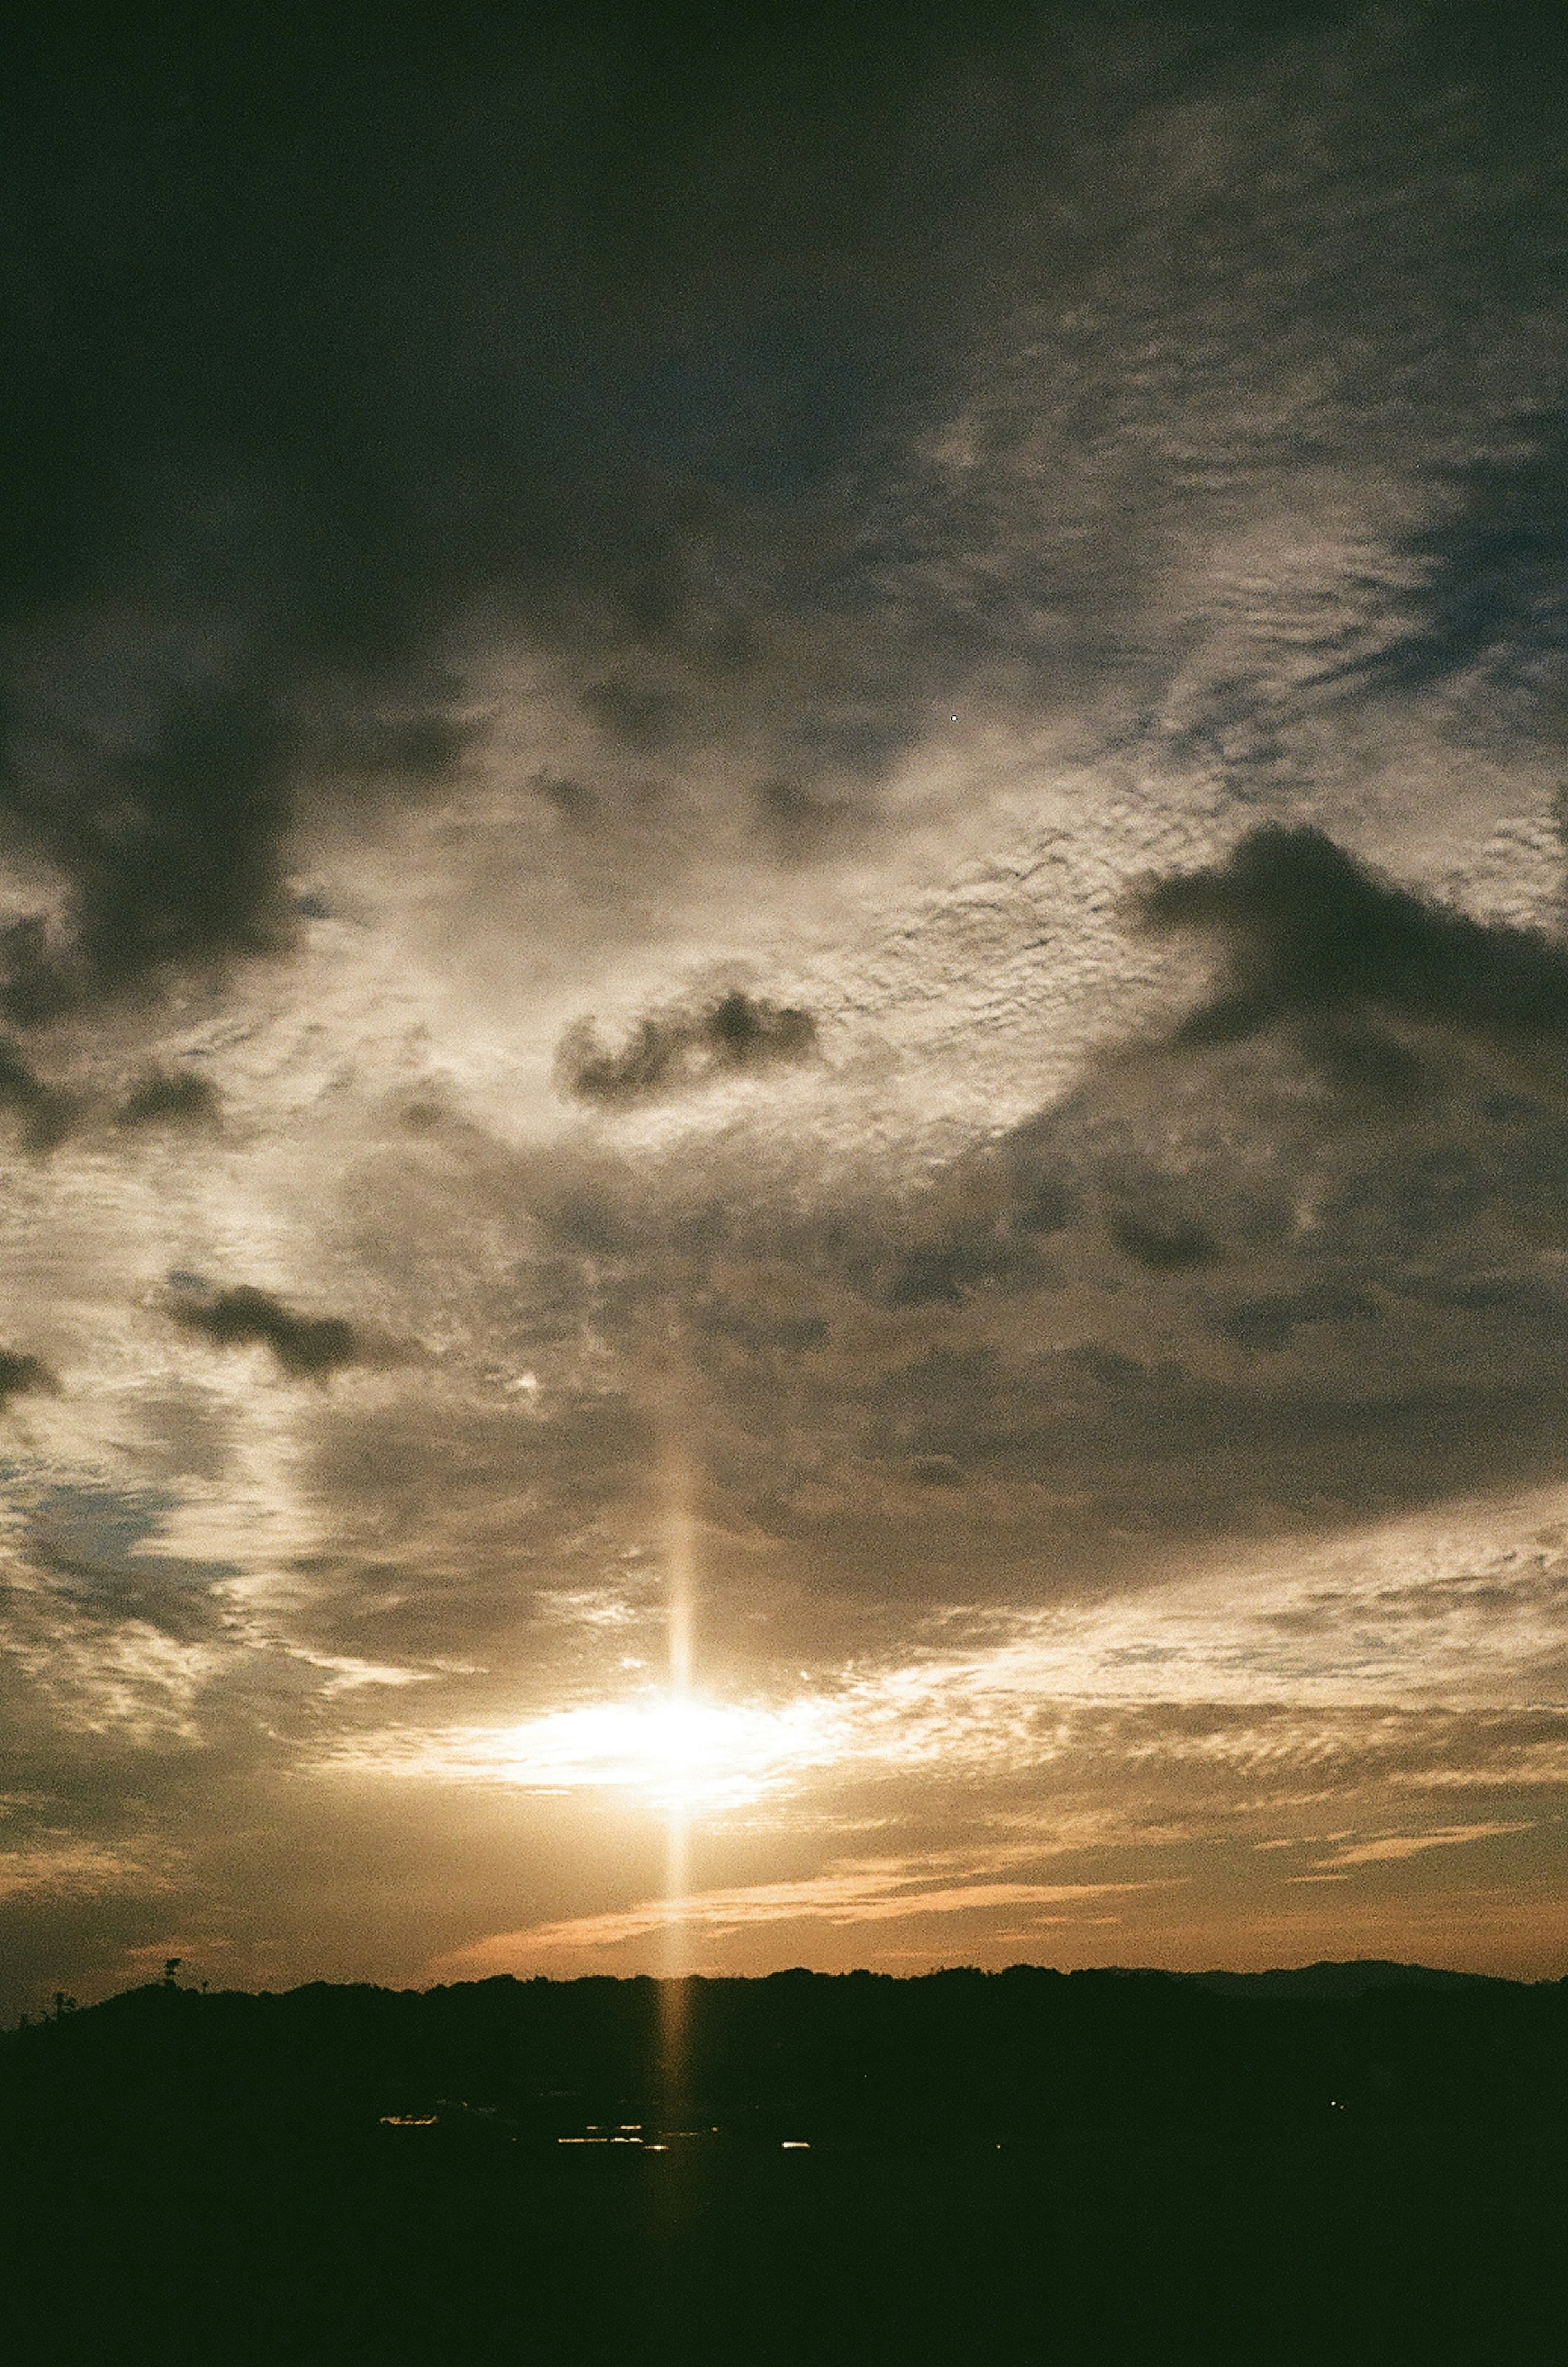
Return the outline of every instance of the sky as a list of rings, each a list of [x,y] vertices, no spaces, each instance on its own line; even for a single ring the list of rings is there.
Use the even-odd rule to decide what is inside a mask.
[[[5,548],[0,577],[0,2015],[155,1976],[171,1955],[211,1986],[1010,1963],[1247,1967],[1371,1954],[1539,1978],[1568,1974],[1568,208],[1552,12],[1418,5],[1361,8],[460,9],[28,17],[2,97]]]

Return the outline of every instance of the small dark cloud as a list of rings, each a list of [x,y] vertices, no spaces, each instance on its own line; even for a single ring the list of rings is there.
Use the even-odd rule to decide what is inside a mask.
[[[220,1104],[216,1092],[208,1080],[190,1070],[171,1073],[152,1069],[134,1087],[118,1111],[118,1124],[129,1128],[164,1125],[197,1126],[216,1118]]]
[[[1387,881],[1314,829],[1267,826],[1249,834],[1220,866],[1160,881],[1143,895],[1143,915],[1154,927],[1213,931],[1226,948],[1227,967],[1219,992],[1186,1019],[1179,1036],[1190,1044],[1241,1040],[1279,1021],[1304,1022],[1316,1030],[1329,1059],[1365,1086],[1407,1091],[1416,1075],[1404,1054],[1361,1023],[1379,1015],[1457,1029],[1506,1048],[1529,1050],[1568,1040],[1568,951],[1540,934],[1500,923],[1482,923]]]
[[[1305,1047],[1316,1069],[1344,1095],[1387,1106],[1415,1100],[1437,1082],[1432,1066],[1408,1047],[1396,1041],[1371,1023],[1337,1018],[1313,1025],[1306,1033]]]
[[[847,810],[842,800],[823,798],[798,778],[783,775],[766,780],[755,792],[762,827],[779,858],[784,862],[804,861],[820,853],[844,821]]]
[[[580,1022],[566,1032],[558,1052],[557,1075],[562,1090],[576,1098],[608,1104],[642,1099],[773,1066],[803,1061],[817,1049],[817,1031],[813,1016],[803,1008],[780,1005],[736,988],[706,1005],[646,1014],[619,1050],[606,1048],[592,1021]]]
[[[536,779],[534,787],[568,825],[581,828],[592,823],[599,809],[599,799],[591,787],[572,777],[545,775]]]
[[[1411,629],[1383,656],[1379,669],[1401,684],[1419,685],[1480,668],[1495,692],[1560,690],[1568,666],[1568,586],[1562,558],[1568,529],[1568,422],[1549,414],[1525,425],[1534,430],[1525,448],[1501,460],[1492,457],[1472,463],[1458,473],[1455,505],[1440,523],[1417,534],[1411,548],[1422,577],[1412,602]]]
[[[59,1385],[48,1366],[37,1356],[0,1348],[0,1410],[6,1408],[14,1396],[34,1392],[55,1393]]]
[[[1298,1328],[1304,1324],[1380,1319],[1382,1308],[1367,1291],[1322,1285],[1296,1292],[1267,1295],[1238,1303],[1221,1318],[1217,1327],[1221,1333],[1245,1348],[1276,1351],[1288,1345]]]
[[[153,732],[129,752],[66,748],[35,719],[30,731],[14,733],[11,761],[0,777],[0,813],[72,885],[72,908],[65,931],[52,934],[33,919],[13,925],[0,941],[0,1002],[18,1025],[36,1025],[86,1002],[181,968],[280,943],[285,915],[276,847],[288,815],[286,733],[272,697],[248,684],[224,683],[170,700]]]
[[[1518,1317],[1544,1311],[1542,1295],[1524,1280],[1483,1277],[1454,1282],[1438,1279],[1419,1286],[1418,1295],[1434,1304],[1466,1313],[1500,1313]]]
[[[217,1621],[208,1585],[214,1578],[232,1574],[229,1566],[194,1563],[164,1556],[154,1549],[175,1500],[160,1489],[127,1490],[65,1484],[50,1489],[28,1519],[28,1559],[87,1617],[114,1622],[132,1617],[187,1641],[210,1633]]]
[[[1513,1128],[1538,1126],[1546,1116],[1540,1104],[1532,1098],[1510,1092],[1489,1094],[1483,1104],[1481,1114],[1488,1124],[1500,1127]]]
[[[587,709],[616,733],[632,750],[646,755],[655,754],[668,743],[675,724],[675,704],[664,690],[636,680],[615,679],[585,688],[583,696]]]
[[[775,1005],[736,990],[724,997],[705,1017],[705,1035],[728,1064],[740,1067],[778,1059],[803,1059],[816,1045],[816,1025],[809,1014],[800,1008]]]
[[[710,1331],[741,1343],[747,1350],[761,1356],[775,1352],[794,1355],[825,1346],[831,1331],[827,1319],[819,1314],[783,1315],[752,1312],[748,1309],[717,1304],[705,1311]]]
[[[380,782],[420,783],[447,778],[477,736],[478,726],[439,710],[416,705],[390,711],[378,710],[332,717],[317,728],[305,752],[313,767],[339,776],[367,776]],[[306,911],[306,899],[296,909]]]
[[[26,1148],[41,1152],[54,1149],[70,1130],[77,1113],[72,1097],[43,1084],[23,1059],[15,1046],[0,1038],[0,1108],[10,1112],[17,1120]]]
[[[291,1310],[274,1296],[249,1285],[240,1285],[199,1301],[178,1297],[170,1309],[176,1321],[219,1346],[239,1346],[261,1342],[271,1348],[284,1370],[292,1376],[320,1378],[365,1357],[364,1344],[353,1326],[343,1318],[303,1316]]]
[[[1111,1220],[1111,1232],[1118,1247],[1150,1271],[1183,1272],[1213,1262],[1218,1253],[1214,1240],[1201,1226],[1189,1217],[1127,1212],[1118,1213]]]
[[[886,1303],[894,1308],[959,1303],[967,1293],[987,1284],[1016,1290],[1039,1285],[1042,1274],[1041,1258],[1032,1240],[1013,1240],[1000,1226],[988,1233],[969,1236],[958,1232],[947,1239],[911,1250],[899,1263],[886,1294]]]
[[[1072,1198],[1065,1186],[1054,1174],[1032,1174],[1021,1170],[1014,1172],[1019,1196],[1011,1216],[1015,1228],[1031,1234],[1052,1234],[1065,1229],[1074,1211]]]

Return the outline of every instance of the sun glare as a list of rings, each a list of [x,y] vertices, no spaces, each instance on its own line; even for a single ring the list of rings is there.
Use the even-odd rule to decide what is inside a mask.
[[[586,1704],[549,1714],[485,1737],[483,1752],[493,1778],[543,1789],[622,1788],[662,1809],[717,1809],[745,1804],[781,1785],[804,1763],[820,1762],[829,1752],[827,1704],[805,1699],[776,1706],[718,1703],[697,1694],[671,1691],[629,1700]]]

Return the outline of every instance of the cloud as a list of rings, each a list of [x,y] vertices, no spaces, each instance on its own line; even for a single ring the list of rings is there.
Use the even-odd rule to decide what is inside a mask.
[[[220,1347],[264,1343],[272,1350],[283,1370],[292,1377],[323,1378],[344,1366],[363,1360],[367,1351],[359,1332],[343,1317],[299,1315],[273,1295],[249,1285],[242,1285],[199,1299],[182,1295],[171,1300],[169,1310],[176,1322]]]
[[[68,91],[22,56],[0,93],[0,199],[19,228],[7,568],[0,582],[0,912],[8,1337],[71,1379],[13,1425],[4,1632],[82,1818],[137,1750],[231,1765],[334,1762],[375,1855],[421,1816],[519,1820],[517,1924],[576,1915],[598,1843],[528,1855],[540,1831],[631,1832],[647,1786],[633,1695],[660,1663],[669,1467],[683,1462],[700,1676],[713,1690],[708,1775],[770,1818],[973,1819],[1144,1793],[1195,1830],[1395,1829],[1427,1776],[1555,1783],[1560,1725],[1496,1725],[1509,1703],[1561,1699],[1562,1569],[1528,1529],[1413,1567],[1421,1508],[1564,1474],[1568,1182],[1560,836],[1563,335],[1556,85],[1536,98],[1424,6],[1231,39],[1103,16],[890,44],[878,13],[852,12],[820,57],[731,19],[685,39],[437,33],[414,58],[393,26],[361,55],[330,28],[288,89],[248,40],[79,58]],[[253,1388],[255,1349],[298,1378],[377,1362],[387,1339],[422,1343],[373,1387]],[[295,1967],[320,1970],[322,1878],[284,1868]],[[696,1886],[724,1897],[782,1867],[728,1833]],[[875,1897],[974,1891],[980,1852]],[[279,1824],[279,1863],[330,1787],[304,1773]],[[169,1266],[270,1285],[146,1293]],[[457,1850],[409,1876],[449,1904]],[[123,1534],[151,1471],[175,1501]],[[1359,1563],[1302,1573],[1307,1538]],[[1164,932],[1128,924],[1141,878]]]
[[[23,41],[7,90],[3,196],[19,231],[11,563],[0,588],[7,718],[0,814],[24,874],[0,966],[18,1026],[291,941],[298,841],[326,814],[366,819],[503,781],[520,838],[551,806],[581,860],[648,896],[737,845],[763,872],[904,831],[897,773],[962,718],[1224,768],[1246,794],[1298,782],[1322,751],[1327,708],[1494,663],[1541,703],[1562,469],[1551,313],[1559,264],[1551,141],[1514,107],[1503,175],[1490,107],[1514,98],[1496,62],[1455,63],[1446,10],[1417,10],[1396,45],[1374,11],[1335,28],[1336,82],[1307,28],[1259,42],[1004,6],[973,32],[890,39],[875,12],[804,52],[785,25],[701,29],[627,17],[587,40],[567,21],[383,32],[373,57],[333,32],[287,89],[237,37],[91,58],[68,108],[49,50]],[[553,687],[574,754],[508,768],[524,697],[485,692],[519,650]],[[722,140],[696,96],[716,72],[726,93]],[[973,778],[931,792],[951,810],[975,805]]]
[[[1314,1027],[1360,1020],[1373,1024],[1371,1036],[1339,1040],[1345,1060],[1361,1057],[1369,1082],[1377,1081],[1380,1058],[1406,1082],[1411,1073],[1408,1052],[1379,1042],[1375,1023],[1386,1018],[1452,1030],[1511,1050],[1555,1048],[1568,1041],[1568,950],[1537,932],[1482,922],[1383,879],[1315,828],[1268,825],[1247,835],[1223,866],[1166,879],[1144,891],[1141,913],[1156,929],[1205,931],[1219,939],[1228,965],[1219,992],[1182,1021],[1179,1039],[1193,1045],[1244,1039],[1276,1023],[1294,1021]]]
[[[820,1921],[841,1926],[1025,1907],[1059,1907],[1139,1890],[1148,1885],[1112,1882],[1053,1884],[974,1881],[931,1886],[929,1873],[916,1862],[897,1859],[843,1863],[818,1876],[703,1892],[677,1899],[649,1899],[618,1911],[570,1920],[484,1939],[439,1960],[431,1972],[439,1978],[475,1977],[538,1957],[614,1947],[663,1931],[693,1929],[726,1933],[758,1925]]]
[[[1042,1835],[1079,1795],[1109,1803],[1128,1785],[1168,1786],[1215,1802],[1234,1787],[1259,1806],[1306,1784],[1321,1795],[1388,1785],[1407,1792],[1450,1766],[1492,1767],[1496,1782],[1562,1783],[1562,1715],[1517,1711],[1520,1698],[1551,1698],[1562,1688],[1564,1574],[1560,1557],[1529,1546],[1530,1507],[1492,1535],[1483,1513],[1427,1515],[1315,1546],[1281,1540],[1207,1569],[1043,1609],[987,1603],[987,1573],[969,1550],[964,1575],[981,1599],[912,1615],[908,1605],[857,1602],[835,1640],[824,1633],[836,1606],[819,1587],[803,1607],[760,1583],[756,1546],[743,1557],[741,1583],[708,1551],[695,1634],[716,1671],[772,1648],[772,1682],[752,1691],[722,1677],[679,1700],[650,1682],[642,1663],[662,1659],[664,1605],[659,1591],[646,1603],[650,1634],[628,1671],[624,1627],[584,1632],[570,1655],[570,1699],[520,1716],[519,1661],[562,1654],[564,1638],[533,1630],[525,1654],[514,1625],[482,1691],[486,1711],[365,1727],[310,1752],[312,1772],[406,1785],[624,1799],[721,1822],[755,1803],[779,1808],[786,1828],[799,1808],[855,1794],[888,1802],[919,1787],[931,1812],[936,1799],[1048,1799]],[[815,1672],[790,1667],[788,1656],[809,1653]],[[746,1615],[766,1606],[762,1636]]]
[[[13,924],[0,948],[6,1006],[14,1019],[36,1024],[85,999],[237,951],[260,950],[279,941],[282,909],[276,847],[288,808],[276,719],[265,697],[248,685],[222,683],[170,696],[150,736],[130,751],[103,750],[95,762],[63,764],[63,783],[51,771],[24,740],[0,782],[0,810],[73,885],[69,930],[51,932],[32,918]]]
[[[200,1708],[224,1677],[243,1668],[245,1655],[209,1616],[202,1640],[169,1635],[152,1619],[98,1614],[93,1605],[79,1606],[62,1591],[34,1591],[19,1603],[13,1600],[0,1641],[0,1653],[8,1672],[20,1679],[8,1710],[18,1741],[31,1740],[28,1757],[47,1765],[67,1738],[151,1750],[199,1744],[206,1738]]]
[[[1548,411],[1529,422],[1526,440],[1513,451],[1476,458],[1454,472],[1456,498],[1445,516],[1413,538],[1413,550],[1422,568],[1407,637],[1379,657],[1377,670],[1405,685],[1420,685],[1464,674],[1478,678],[1490,700],[1515,724],[1529,722],[1530,710],[1559,691],[1568,672],[1568,598],[1564,597],[1560,556],[1568,525],[1568,422]]]
[[[0,1108],[9,1111],[17,1119],[23,1145],[31,1151],[46,1152],[56,1149],[71,1129],[76,1116],[76,1104],[71,1096],[41,1083],[15,1045],[0,1038]]]
[[[35,1155],[50,1153],[107,1113],[101,1094],[70,1091],[44,1083],[15,1044],[0,1038],[0,1108],[14,1116],[22,1147]],[[211,1122],[220,1108],[220,1097],[210,1081],[190,1070],[174,1071],[152,1068],[135,1082],[113,1116],[115,1124],[129,1132],[158,1127],[192,1127]]]
[[[1156,1217],[1125,1212],[1113,1217],[1111,1229],[1116,1244],[1138,1263],[1156,1272],[1181,1271],[1212,1263],[1217,1253],[1216,1246],[1203,1228],[1191,1218]]]
[[[1378,1321],[1383,1310],[1368,1291],[1321,1285],[1292,1293],[1281,1293],[1240,1301],[1230,1307],[1219,1319],[1218,1327],[1224,1336],[1247,1349],[1276,1351],[1287,1345],[1303,1325],[1324,1322]]]
[[[795,1784],[804,1773],[842,1756],[847,1744],[831,1702],[803,1697],[783,1704],[688,1702],[646,1693],[639,1697],[585,1704],[507,1727],[431,1733],[407,1729],[356,1738],[320,1763],[329,1768],[429,1780],[471,1782],[545,1795],[579,1789],[630,1789],[645,1799],[704,1810],[724,1809]]]
[[[0,1848],[0,1899],[37,1897],[96,1897],[122,1888],[153,1893],[172,1886],[166,1871],[141,1856],[89,1839],[62,1836],[23,1849]]]
[[[787,36],[754,34],[733,58],[726,108],[749,170],[727,174],[688,96],[693,52],[617,30],[592,46],[540,32],[495,42],[481,68],[459,40],[367,71],[339,46],[284,108],[297,164],[265,240],[243,209],[257,134],[243,99],[252,62],[167,61],[190,118],[171,149],[105,60],[85,96],[103,164],[89,173],[22,73],[16,105],[38,119],[12,170],[43,178],[49,197],[27,215],[54,330],[79,369],[78,412],[62,417],[35,381],[17,596],[37,654],[16,668],[13,820],[70,885],[70,911],[32,965],[18,942],[13,992],[36,1003],[274,939],[287,927],[283,844],[303,786],[355,775],[385,798],[425,794],[464,754],[464,719],[442,660],[477,603],[550,644],[615,748],[686,750],[716,737],[743,760],[739,802],[797,842],[863,809],[945,677],[999,640],[1011,666],[1028,656],[1004,609],[1021,590],[1040,629],[1041,586],[990,585],[991,598],[908,599],[919,562],[953,577],[965,555],[917,549],[885,456],[856,506],[840,481],[931,402],[919,366],[937,339],[970,334],[969,260],[1012,190],[1005,153],[959,134],[961,201],[932,128],[974,113],[964,44],[894,44],[845,30],[819,62],[791,54],[787,129],[776,96]],[[1030,29],[1021,12],[1002,119],[1021,110],[1045,59],[1058,88],[1086,82],[1117,125],[1186,96],[1154,44],[1142,108],[1095,58],[1093,32]],[[1096,265],[1143,266],[1136,225],[1104,221],[1047,294],[1094,315]],[[83,257],[118,255],[138,303],[109,311]],[[1045,592],[1074,589],[1076,517],[1052,547]],[[655,240],[630,193],[647,170],[664,190]],[[1131,358],[1111,352],[1112,436],[1122,430]],[[804,494],[820,503],[809,538],[778,515]],[[152,316],[164,334],[156,372],[130,322]],[[77,472],[90,457],[103,497],[89,501]],[[415,99],[429,76],[446,112]]]
[[[440,798],[484,736],[462,669],[476,642],[545,649],[604,762],[645,758],[665,825],[660,869],[682,860],[658,775],[718,741],[738,755],[735,810],[759,845],[849,805],[918,732],[921,699],[861,603],[840,593],[843,647],[811,625],[846,545],[841,515],[800,537],[787,513],[844,475],[932,340],[924,222],[942,207],[897,136],[906,111],[951,77],[946,50],[909,51],[846,27],[820,60],[779,28],[715,33],[626,18],[587,41],[571,23],[492,19],[418,40],[389,24],[370,53],[330,32],[294,84],[230,34],[127,59],[105,44],[65,107],[48,43],[22,42],[6,99],[5,210],[24,223],[9,456],[15,530],[0,593],[6,712],[0,821],[28,872],[27,908],[0,942],[0,1002],[25,1026],[291,942],[290,842],[323,803],[365,812]],[[695,94],[704,70],[722,74],[727,130],[717,151]],[[250,196],[265,184],[278,199],[264,230]]]
[[[0,1109],[12,1115],[22,1148],[32,1154],[46,1155],[109,1114],[101,1093],[67,1090],[44,1082],[15,1043],[0,1037]],[[210,1123],[220,1108],[220,1097],[210,1081],[190,1070],[172,1070],[152,1068],[137,1079],[113,1115],[114,1123],[129,1132],[158,1127],[192,1127]]]
[[[1325,1869],[1404,1861],[1432,1849],[1449,1847],[1508,1835],[1533,1829],[1529,1820],[1495,1821],[1444,1828],[1418,1834],[1384,1835],[1363,1841],[1349,1841],[1337,1848],[1331,1856],[1314,1861],[1315,1866]]]
[[[0,1410],[6,1409],[14,1396],[29,1392],[56,1392],[59,1385],[51,1369],[37,1356],[0,1348]]]
[[[1187,1537],[1357,1520],[1434,1495],[1559,1469],[1565,1310],[1554,1254],[1568,1234],[1568,1137],[1548,1101],[1500,1103],[1485,1072],[1450,1074],[1438,1103],[1346,1122],[1337,1098],[1288,1034],[1173,1052],[1163,1030],[1111,1046],[1051,1109],[913,1173],[860,1169],[852,1114],[840,1136],[825,1063],[821,1137],[794,1148],[760,1127],[685,1125],[675,1142],[640,1141],[635,1157],[570,1144],[525,1161],[525,1218],[479,1187],[471,1211],[408,1212],[409,1240],[437,1219],[448,1242],[500,1226],[520,1260],[502,1287],[508,1369],[534,1374],[538,1396],[519,1441],[560,1479],[563,1535],[580,1535],[589,1502],[631,1507],[646,1461],[659,1453],[649,1339],[676,1309],[705,1513],[720,1535],[746,1532],[851,1587],[920,1593],[972,1522],[1008,1523],[1009,1550],[1070,1586],[1088,1569],[1128,1569]],[[566,1415],[580,1398],[597,1444],[580,1465]],[[1125,1228],[1134,1212],[1166,1254],[1130,1256]]]
[[[1559,1738],[1495,1748],[1456,1763],[1406,1771],[1394,1779],[1403,1785],[1417,1790],[1508,1789],[1568,1786],[1568,1746]],[[1482,1735],[1475,1739],[1484,1746],[1492,1738]]]
[[[132,1129],[154,1126],[197,1127],[212,1122],[220,1106],[219,1095],[209,1079],[189,1070],[173,1072],[152,1068],[134,1085],[117,1114],[119,1126]]]
[[[579,1099],[613,1106],[808,1059],[817,1048],[817,1029],[810,1013],[733,988],[712,1002],[686,1011],[676,1007],[643,1015],[620,1050],[606,1048],[592,1021],[581,1021],[567,1031],[557,1053],[557,1075],[562,1091]]]

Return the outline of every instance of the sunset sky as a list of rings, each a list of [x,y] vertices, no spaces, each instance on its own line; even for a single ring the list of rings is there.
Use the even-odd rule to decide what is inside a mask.
[[[1366,1954],[1553,1977],[1568,1971],[1568,94],[1544,13],[1503,7],[1049,8],[381,8],[94,20],[39,10],[0,95],[6,364],[0,864],[0,2016],[184,1968],[215,1986],[785,1966],[1258,1965]]]

